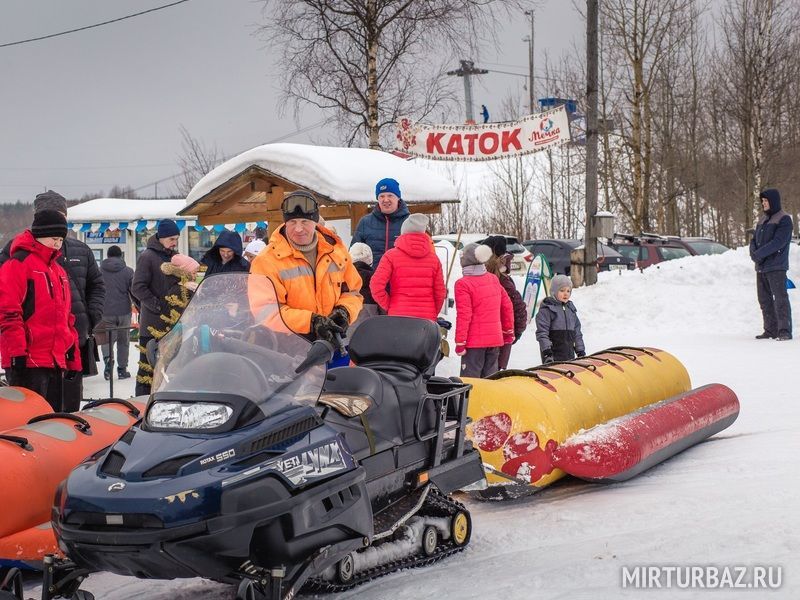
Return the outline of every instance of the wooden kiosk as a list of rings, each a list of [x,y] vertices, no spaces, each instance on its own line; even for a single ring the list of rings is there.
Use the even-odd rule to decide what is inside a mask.
[[[456,188],[451,183],[439,175],[406,159],[381,151],[357,148],[326,147],[298,144],[268,144],[251,149],[227,161],[210,172],[197,183],[187,198],[185,208],[178,214],[194,216],[200,225],[240,222],[267,221],[270,234],[282,224],[281,202],[287,193],[300,189],[314,193],[321,205],[321,216],[327,220],[349,219],[352,233],[361,218],[369,212],[375,203],[375,184],[384,177],[392,177],[400,183],[402,198],[412,212],[439,214],[443,203],[458,203]]]

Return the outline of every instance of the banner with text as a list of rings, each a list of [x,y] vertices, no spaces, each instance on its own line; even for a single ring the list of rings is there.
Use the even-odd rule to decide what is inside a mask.
[[[545,112],[525,117],[517,121],[476,125],[434,125],[416,124],[407,118],[401,118],[397,124],[397,149],[401,152],[418,157],[441,160],[488,160],[530,154],[569,141],[570,135],[568,116],[564,105]]]

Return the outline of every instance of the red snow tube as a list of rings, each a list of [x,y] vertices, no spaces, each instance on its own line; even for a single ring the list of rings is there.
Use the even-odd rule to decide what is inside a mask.
[[[739,415],[739,401],[731,389],[721,384],[710,384],[650,405],[571,437],[559,446],[551,439],[546,446],[552,466],[581,479],[596,482],[609,482],[624,481],[715,434],[731,425]]]
[[[51,412],[52,409],[47,401],[37,393],[26,388],[11,386],[0,387],[0,433],[8,429],[22,425],[32,418]]]
[[[87,404],[83,410],[73,414],[55,413],[35,417],[23,426],[2,432],[0,436],[0,460],[3,482],[0,489],[0,565],[9,561],[38,565],[45,554],[53,552],[56,546],[49,524],[54,495],[58,485],[83,460],[116,441],[137,421],[145,406],[141,402],[117,400],[103,400]]]

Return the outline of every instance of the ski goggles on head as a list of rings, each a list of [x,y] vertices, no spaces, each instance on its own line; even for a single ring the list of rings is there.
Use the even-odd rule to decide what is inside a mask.
[[[281,209],[284,215],[284,220],[288,220],[294,218],[303,218],[315,221],[319,221],[319,207],[317,202],[313,195],[304,191],[298,191],[292,193],[285,198],[282,203]]]

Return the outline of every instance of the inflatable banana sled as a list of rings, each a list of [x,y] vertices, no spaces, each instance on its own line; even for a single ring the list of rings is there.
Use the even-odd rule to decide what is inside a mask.
[[[739,413],[739,401],[732,389],[720,384],[711,384],[654,404],[574,436],[561,445],[550,439],[545,446],[545,453],[552,466],[578,478],[594,482],[615,482],[627,480],[678,453],[725,429],[735,421]]]
[[[53,413],[36,416],[25,425],[0,433],[0,463],[3,467],[3,483],[0,487],[0,552],[0,566],[39,566],[45,554],[59,552],[49,523],[55,491],[71,470],[85,459],[116,441],[137,421],[144,408],[144,402],[112,399],[88,403],[82,411],[75,413]]]
[[[25,388],[13,386],[2,386],[0,390],[0,434],[4,431],[24,424],[32,418],[51,412],[52,409],[47,401],[39,394]]]
[[[469,433],[474,444],[479,448],[490,487],[480,494],[484,497],[504,497],[532,492],[566,475],[561,469],[552,467],[542,445],[550,439],[559,445],[578,432],[633,412],[641,408],[689,391],[691,387],[687,371],[675,357],[663,350],[641,347],[615,347],[569,362],[551,364],[530,369],[501,371],[487,379],[464,378],[465,382],[474,385],[470,397],[469,412],[472,422]]]

